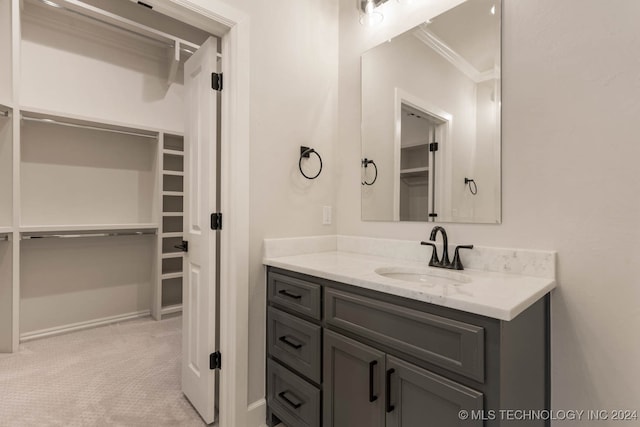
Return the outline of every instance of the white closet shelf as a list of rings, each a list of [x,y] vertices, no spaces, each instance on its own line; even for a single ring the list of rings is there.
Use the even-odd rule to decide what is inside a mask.
[[[408,176],[402,176],[401,178],[404,183],[411,187],[416,186],[420,186],[427,185],[428,183],[428,177],[426,176],[421,176],[412,175]]]
[[[98,224],[76,225],[42,225],[22,226],[18,228],[21,233],[32,233],[36,232],[49,233],[82,232],[92,232],[115,231],[141,231],[156,230],[159,228],[157,223],[138,223],[134,224]]]
[[[168,273],[162,274],[162,280],[172,279],[179,278],[183,277],[183,272],[175,272],[171,273]]]
[[[58,113],[36,108],[24,107],[20,110],[23,121],[29,121],[46,123],[64,126],[83,128],[94,130],[113,132],[158,140],[159,132],[148,128],[139,127],[134,125],[110,121],[106,121],[70,114]]]
[[[0,103],[0,118],[5,117],[5,118],[10,116],[13,109],[9,106],[5,104]]]
[[[174,253],[163,253],[162,255],[162,259],[183,258],[184,254],[183,252],[176,252]]]
[[[410,143],[406,143],[401,146],[401,149],[412,148],[421,147],[425,147],[429,145],[429,141],[428,140],[425,140],[421,141],[415,141]]]
[[[178,305],[174,305],[163,307],[162,306],[161,313],[162,315],[166,315],[181,312],[182,310],[182,304],[176,304]]]
[[[182,212],[163,212],[162,215],[164,217],[181,217],[185,214]]]
[[[163,175],[174,176],[184,176],[184,172],[180,171],[163,170]]]
[[[184,196],[184,192],[180,191],[164,191],[162,192],[163,196],[180,196],[180,197]]]
[[[171,232],[167,233],[163,233],[161,234],[163,238],[182,237],[183,237],[184,233],[182,232]]]
[[[52,10],[62,10],[73,13],[92,20],[98,21],[126,32],[158,42],[168,46],[174,46],[178,49],[186,52],[192,54],[199,48],[199,45],[128,19],[102,9],[90,5],[78,0],[65,0],[56,2],[56,8]]]
[[[419,168],[415,168],[401,169],[400,172],[402,174],[413,174],[423,172],[427,172],[429,171],[429,167],[417,167]]]
[[[13,230],[13,228],[11,227],[0,227],[0,234],[7,234],[12,232]]]
[[[168,149],[164,148],[166,149],[163,149],[163,153],[165,154],[177,156],[184,156],[184,152],[183,151]]]

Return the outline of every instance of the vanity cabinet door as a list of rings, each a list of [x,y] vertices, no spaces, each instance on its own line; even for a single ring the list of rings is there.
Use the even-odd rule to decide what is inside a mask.
[[[483,420],[473,420],[471,416],[464,420],[459,417],[460,411],[465,410],[469,414],[473,411],[483,410],[483,394],[460,384],[392,356],[387,356],[386,373],[389,388],[386,418],[386,427],[460,427],[465,426],[482,427]]]
[[[385,353],[325,329],[324,334],[324,348],[323,423],[324,427],[385,427],[384,402],[384,393]]]

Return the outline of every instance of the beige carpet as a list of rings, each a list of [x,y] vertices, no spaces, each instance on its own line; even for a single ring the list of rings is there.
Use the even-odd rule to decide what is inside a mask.
[[[13,354],[0,354],[0,426],[201,426],[205,425],[180,391],[181,317],[156,322],[147,318],[25,343],[20,346],[20,352]]]

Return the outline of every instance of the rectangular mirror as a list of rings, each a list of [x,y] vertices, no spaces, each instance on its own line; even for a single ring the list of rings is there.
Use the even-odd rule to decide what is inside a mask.
[[[501,223],[501,0],[467,0],[436,17],[362,54],[362,148],[361,175],[362,219],[373,221],[417,221],[487,223]]]

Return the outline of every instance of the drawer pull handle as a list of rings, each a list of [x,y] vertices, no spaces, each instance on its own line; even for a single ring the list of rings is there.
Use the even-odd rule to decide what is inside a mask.
[[[369,402],[373,402],[377,400],[377,396],[375,395],[374,394],[374,376],[375,366],[377,365],[377,361],[374,360],[369,363]]]
[[[396,370],[392,368],[392,369],[387,370],[386,375],[385,393],[386,397],[386,412],[389,413],[393,411],[394,409],[394,405],[391,405],[391,376],[395,371]]]
[[[289,340],[287,336],[281,336],[278,340],[284,343],[295,349],[299,349],[304,345],[302,344],[298,344],[293,342]]]
[[[300,299],[303,297],[300,295],[294,294],[289,292],[286,290],[280,290],[279,293],[280,294],[293,299]]]
[[[295,409],[298,409],[301,405],[302,407],[303,402],[297,402],[299,403],[294,402],[288,398],[286,397],[286,393],[291,393],[287,390],[284,391],[279,393],[278,396],[286,402]],[[297,398],[296,396],[296,400],[298,400]]]

